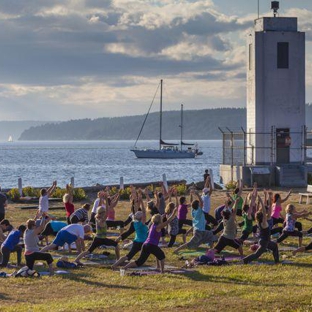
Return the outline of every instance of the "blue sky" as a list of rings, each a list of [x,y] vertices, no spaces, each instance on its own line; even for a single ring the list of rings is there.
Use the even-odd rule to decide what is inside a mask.
[[[195,1],[177,0],[14,0],[0,2],[0,102],[1,120],[62,120],[130,115],[146,113],[160,79],[164,79],[164,110],[179,110],[180,103],[184,103],[186,109],[199,109],[221,107],[244,107],[246,102],[245,53],[245,37],[257,15],[257,0],[201,0]],[[306,32],[307,102],[312,102],[312,0],[280,0],[280,16],[295,16],[299,18],[299,29]],[[270,7],[271,1],[260,0],[260,16],[271,16]]]

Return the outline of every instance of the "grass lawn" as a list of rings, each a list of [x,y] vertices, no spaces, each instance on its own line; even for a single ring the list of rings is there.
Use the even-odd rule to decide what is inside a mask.
[[[193,272],[186,274],[171,274],[144,276],[120,276],[119,271],[113,271],[106,265],[85,267],[73,270],[68,275],[56,275],[52,277],[30,278],[2,278],[0,284],[0,311],[153,311],[187,311],[294,311],[312,311],[312,281],[311,277],[312,259],[312,254],[303,253],[293,257],[290,251],[282,252],[281,258],[289,260],[289,264],[270,265],[265,262],[273,262],[273,256],[269,253],[264,254],[261,260],[264,264],[241,265],[236,263],[228,266],[200,266]],[[14,204],[10,204],[7,213],[7,217],[16,226],[34,216],[34,210],[21,210]],[[179,267],[183,266],[184,262],[179,256],[173,254],[171,249],[165,248],[166,263]],[[122,202],[117,206],[116,215],[118,219],[125,220],[129,212],[129,202]],[[224,201],[224,192],[215,192],[212,197],[212,207],[216,207]],[[298,238],[289,238],[279,246],[297,246]],[[308,206],[298,204],[298,195],[293,194],[288,203],[294,203],[299,210]],[[65,211],[52,211],[56,216],[64,220]],[[304,231],[312,226],[311,222],[302,220]],[[155,265],[154,259],[151,255],[147,265]],[[307,245],[311,239],[305,236],[303,244]],[[247,246],[243,248],[246,255],[250,252]],[[282,197],[287,193],[281,191]],[[11,262],[16,261],[13,255]],[[127,251],[122,251],[123,256]],[[96,252],[102,252],[99,248]],[[7,272],[13,271],[6,269]],[[39,271],[43,269],[38,267]]]

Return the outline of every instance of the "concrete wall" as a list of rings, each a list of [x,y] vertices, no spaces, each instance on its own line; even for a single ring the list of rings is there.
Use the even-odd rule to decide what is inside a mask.
[[[266,166],[270,169],[271,175],[264,174],[266,175],[255,175],[252,177],[250,168],[256,168],[256,166],[238,166],[239,168],[238,170],[236,166],[226,165],[220,165],[220,173],[221,183],[225,185],[232,181],[237,181],[239,177],[242,180],[244,185],[251,187],[254,182],[257,182],[259,186],[265,187],[274,186],[276,183],[276,172],[274,167]],[[259,168],[263,168],[260,165]],[[239,176],[237,174],[239,170]]]

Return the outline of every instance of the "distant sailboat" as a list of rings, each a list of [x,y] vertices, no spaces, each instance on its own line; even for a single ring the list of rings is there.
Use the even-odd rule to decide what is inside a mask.
[[[13,142],[13,137],[10,135],[8,139],[8,142]]]
[[[180,148],[179,150],[177,144],[167,143],[162,140],[162,96],[163,82],[161,79],[160,84],[160,124],[159,147],[158,149],[137,149],[136,145],[145,123],[147,115],[145,119],[138,137],[135,143],[135,147],[130,151],[134,152],[137,158],[162,158],[166,159],[175,158],[194,158],[199,154],[195,150],[190,147],[186,150],[182,150],[182,146],[189,145],[194,145],[192,144],[184,143],[182,139],[183,139],[183,104],[181,107],[181,135]]]

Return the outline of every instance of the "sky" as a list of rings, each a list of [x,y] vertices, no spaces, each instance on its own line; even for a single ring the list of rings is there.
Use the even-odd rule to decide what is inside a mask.
[[[245,38],[258,14],[258,0],[72,0],[12,0],[0,2],[0,120],[64,120],[146,114],[160,80],[164,79],[163,110],[178,110],[183,102],[185,110],[227,107],[246,107],[246,55]],[[300,31],[306,31],[306,102],[312,102],[312,0],[280,0],[279,16],[298,17]],[[272,16],[269,0],[259,0],[261,16]],[[158,111],[158,103],[154,103],[152,111]]]

